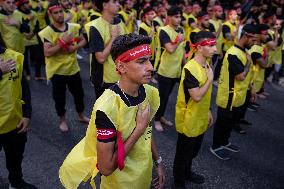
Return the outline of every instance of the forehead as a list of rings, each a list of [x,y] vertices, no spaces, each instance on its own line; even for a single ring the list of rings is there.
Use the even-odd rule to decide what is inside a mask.
[[[52,13],[56,13],[64,10],[63,9],[62,7],[55,7],[57,8],[53,8],[50,12]]]
[[[16,1],[14,0],[4,0],[5,3],[14,3]]]

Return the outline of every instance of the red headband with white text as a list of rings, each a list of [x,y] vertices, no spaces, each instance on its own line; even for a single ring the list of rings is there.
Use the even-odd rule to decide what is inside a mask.
[[[117,61],[125,62],[129,62],[136,59],[147,55],[151,55],[151,49],[149,44],[142,44],[144,45],[140,45],[125,52],[118,57],[116,58],[115,63],[119,62]]]

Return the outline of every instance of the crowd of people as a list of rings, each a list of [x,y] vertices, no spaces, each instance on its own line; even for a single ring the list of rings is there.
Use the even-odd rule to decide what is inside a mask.
[[[37,187],[24,181],[21,166],[32,110],[29,80],[44,81],[51,81],[53,98],[59,122],[58,127],[63,133],[70,130],[65,116],[66,86],[73,97],[80,122],[88,124],[86,135],[72,150],[63,163],[59,171],[59,175],[62,185],[68,189],[77,188],[82,181],[88,181],[95,188],[94,178],[99,175],[101,188],[129,189],[150,188],[152,179],[152,169],[154,164],[158,176],[152,184],[158,189],[163,188],[166,179],[161,157],[158,152],[152,132],[151,119],[154,127],[159,133],[164,131],[164,127],[175,126],[178,135],[173,168],[174,188],[185,188],[185,181],[201,184],[205,182],[204,176],[192,171],[192,161],[197,156],[203,141],[204,133],[214,124],[213,142],[210,150],[214,156],[222,160],[229,160],[232,153],[239,153],[239,147],[229,141],[232,129],[241,134],[247,133],[243,125],[252,125],[245,118],[246,110],[255,111],[260,106],[257,102],[258,98],[265,99],[270,95],[265,89],[265,82],[270,78],[277,86],[283,74],[284,36],[283,23],[283,0],[242,0],[236,1],[208,0],[193,1],[189,0],[120,0],[51,0],[2,0],[0,7],[0,149],[4,148],[8,173],[9,187],[17,189],[33,189]],[[90,56],[90,79],[96,100],[90,119],[84,112],[84,94],[78,61],[83,58],[78,52],[87,51]],[[179,86],[176,101],[174,122],[165,117],[167,103],[176,83]],[[214,120],[211,106],[212,86],[217,87],[217,116]],[[30,68],[35,68],[33,73]]]

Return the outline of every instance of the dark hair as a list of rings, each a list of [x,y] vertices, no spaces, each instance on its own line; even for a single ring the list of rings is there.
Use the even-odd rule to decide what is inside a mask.
[[[193,42],[194,44],[199,42],[205,39],[214,38],[216,38],[214,34],[212,32],[206,31],[200,31],[196,33],[194,37]]]
[[[114,61],[116,60],[116,58],[125,52],[137,46],[144,44],[150,44],[151,42],[151,38],[147,36],[134,34],[135,33],[131,33],[129,34],[121,35],[116,38],[113,43],[111,49],[111,55]]]
[[[102,11],[103,9],[103,3],[107,3],[111,0],[94,0],[93,2],[99,11]]]
[[[244,34],[248,33],[253,34],[258,34],[258,29],[256,25],[252,24],[246,24],[242,29],[242,31],[240,37],[241,39],[244,35]]]
[[[151,6],[146,7],[143,11],[142,9],[141,17],[142,19],[145,15],[146,14],[151,11],[155,11],[154,10]]]
[[[204,11],[200,11],[197,15],[196,18],[200,18],[206,15],[208,15],[208,13]]]
[[[182,12],[180,8],[176,6],[172,6],[167,12],[168,17],[169,16],[172,16],[180,14],[182,15]]]

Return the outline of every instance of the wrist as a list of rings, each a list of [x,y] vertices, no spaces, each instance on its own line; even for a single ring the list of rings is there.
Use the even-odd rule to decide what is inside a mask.
[[[157,167],[160,165],[161,165],[162,161],[163,161],[161,156],[160,155],[158,159],[153,161],[156,168]]]

